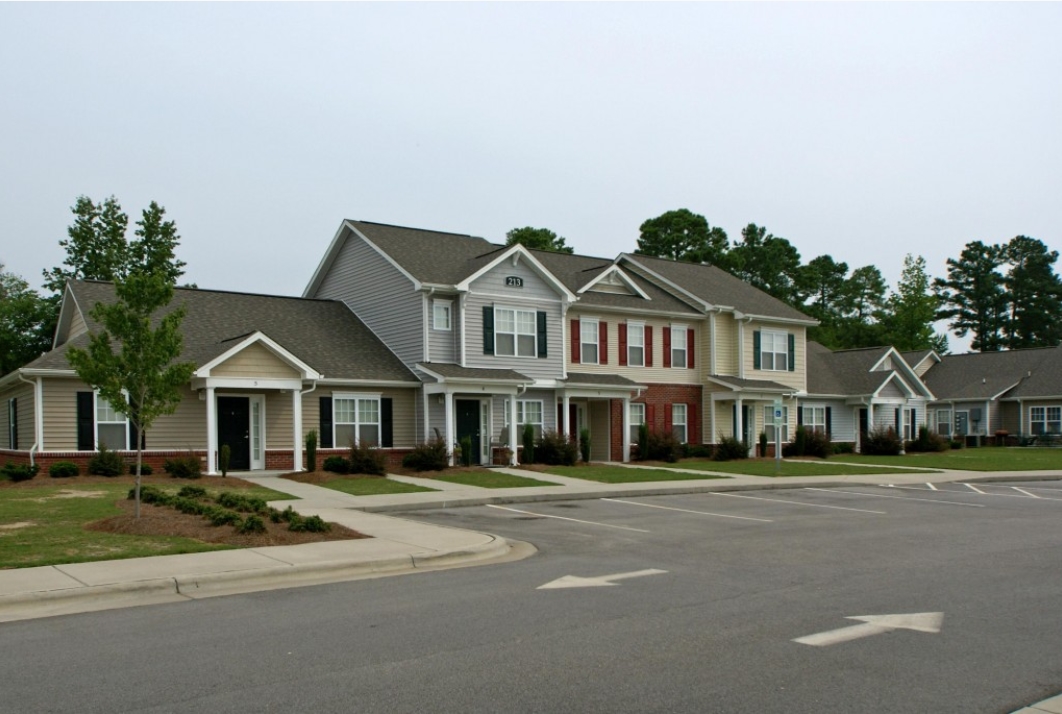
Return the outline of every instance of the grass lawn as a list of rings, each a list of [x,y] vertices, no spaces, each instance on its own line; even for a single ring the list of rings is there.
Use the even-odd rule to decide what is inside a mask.
[[[1062,449],[1050,448],[1016,447],[982,447],[978,448],[967,448],[936,453],[908,454],[904,456],[869,456],[850,454],[833,456],[833,460],[857,463],[914,466],[920,467],[979,471],[1014,471],[1062,469]]]
[[[365,496],[391,494],[398,494],[435,491],[436,489],[427,488],[385,478],[356,478],[338,477],[334,479],[315,484],[355,496]]]
[[[115,502],[126,498],[131,484],[125,482],[80,484],[74,480],[30,487],[0,488],[0,568],[13,568],[219,550],[229,546],[176,537],[120,535],[87,530],[83,525],[121,514]],[[222,482],[167,480],[163,482],[145,481],[174,492],[187,484],[205,485],[212,494],[226,490]],[[291,498],[285,494],[259,487],[237,489],[241,494],[273,500]]]
[[[478,470],[476,471],[449,473],[444,471],[432,476],[433,479],[452,483],[487,488],[515,488],[539,486],[556,486],[560,484],[510,474],[493,470]]]
[[[661,469],[647,469],[612,466],[586,465],[582,466],[551,466],[543,469],[548,473],[569,477],[607,483],[624,483],[711,479],[727,477],[707,474],[692,474]]]
[[[873,466],[856,466],[837,464],[830,461],[781,461],[780,470],[776,470],[776,462],[772,459],[754,459],[719,462],[714,461],[689,459],[678,462],[674,467],[720,472],[738,475],[748,475],[769,477],[828,476],[896,473],[934,473],[930,471],[903,469],[892,469]],[[843,457],[838,456],[834,459],[841,460]],[[895,461],[885,464],[895,465]]]

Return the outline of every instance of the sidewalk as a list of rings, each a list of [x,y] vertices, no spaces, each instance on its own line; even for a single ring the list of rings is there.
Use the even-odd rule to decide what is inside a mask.
[[[426,569],[504,561],[528,556],[535,551],[528,544],[511,543],[498,536],[426,524],[381,513],[447,507],[562,500],[822,486],[905,484],[952,481],[1001,480],[998,474],[955,472],[776,478],[719,474],[727,478],[621,484],[605,484],[505,467],[501,471],[555,484],[515,489],[490,489],[406,476],[388,478],[436,489],[430,492],[355,497],[327,488],[283,479],[269,472],[242,476],[248,481],[292,495],[296,500],[270,502],[281,510],[289,505],[304,515],[318,515],[372,537],[367,539],[198,553],[6,570],[0,570],[0,622],[121,607],[170,602],[244,592],[326,583]],[[1023,472],[1014,479],[1058,478],[1062,472]],[[708,473],[674,469],[684,473]]]

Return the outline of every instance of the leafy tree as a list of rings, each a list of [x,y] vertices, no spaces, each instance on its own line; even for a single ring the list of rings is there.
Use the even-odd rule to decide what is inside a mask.
[[[1034,347],[1055,346],[1062,342],[1062,325],[1058,322],[1062,311],[1062,283],[1053,268],[1059,257],[1058,251],[1049,251],[1042,241],[1019,234],[1003,247],[1000,252],[1010,266],[1003,283],[1010,297],[1010,309],[1004,330],[1007,347],[1013,349]]]
[[[710,227],[706,217],[683,208],[669,211],[655,218],[649,219],[641,224],[635,253],[682,261],[710,264],[727,270],[729,245],[727,234],[720,227]]]
[[[60,240],[60,245],[68,252],[63,264],[68,267],[56,267],[49,271],[44,271],[45,287],[57,294],[61,294],[68,279],[87,279],[112,281],[125,274],[128,261],[128,248],[125,235],[129,219],[113,195],[97,205],[86,196],[79,196],[71,210],[76,216],[74,223],[68,229],[68,240]]]
[[[141,220],[137,221],[136,239],[130,241],[125,268],[125,274],[137,271],[152,273],[161,272],[172,285],[184,274],[185,262],[177,259],[174,251],[180,240],[174,220],[164,221],[165,209],[152,200],[148,209],[143,210]]]
[[[798,306],[797,280],[800,269],[800,253],[787,239],[767,233],[766,228],[750,223],[742,231],[742,240],[734,245],[730,253],[733,274],[769,294],[793,306]]]
[[[566,240],[551,230],[544,228],[535,228],[528,226],[511,230],[506,235],[506,246],[511,246],[515,244],[523,244],[526,248],[570,254],[574,252],[573,248],[566,245]]]
[[[1004,260],[1004,252],[1000,246],[984,244],[980,241],[974,241],[966,244],[958,259],[947,259],[947,279],[937,278],[932,287],[943,304],[937,318],[951,320],[949,326],[961,338],[972,332],[971,348],[980,351],[996,351],[1002,348],[1004,343],[1002,331],[1006,317],[1006,306],[1007,298],[1003,290],[1004,280],[1000,270]]]
[[[51,345],[51,332],[48,328],[53,322],[54,306],[29,287],[28,283],[18,275],[3,270],[4,265],[0,263],[0,375],[4,375],[24,365],[49,349]]]
[[[864,266],[854,270],[845,281],[839,301],[843,318],[837,332],[837,347],[843,349],[867,347],[883,344],[886,340],[882,337],[882,326],[877,320],[881,316],[886,300],[887,285],[879,269],[875,266]]]
[[[113,304],[97,303],[90,313],[102,329],[91,336],[87,351],[72,347],[68,352],[68,360],[82,381],[96,389],[117,411],[127,416],[136,434],[146,434],[157,416],[174,413],[180,402],[182,387],[188,382],[195,369],[194,362],[177,362],[182,351],[181,323],[185,314],[184,307],[166,311],[175,291],[165,269],[152,272],[135,272],[114,283],[117,299]],[[142,440],[137,438],[135,508],[136,518],[140,516]]]
[[[879,320],[882,326],[884,341],[902,351],[911,350],[934,349],[940,352],[947,352],[947,340],[945,335],[935,333],[933,323],[938,313],[940,300],[932,291],[929,277],[926,271],[925,258],[908,254],[904,260],[904,266],[895,291],[888,299]]]
[[[823,255],[815,258],[798,270],[796,284],[797,295],[802,311],[820,321],[819,325],[809,329],[809,339],[813,339],[831,348],[837,348],[839,339],[838,332],[844,319],[842,302],[848,267],[845,262],[837,263],[830,255]]]

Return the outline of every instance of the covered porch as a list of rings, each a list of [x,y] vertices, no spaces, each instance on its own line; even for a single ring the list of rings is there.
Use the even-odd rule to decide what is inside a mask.
[[[754,455],[760,431],[766,432],[769,444],[774,445],[780,440],[783,444],[790,440],[795,418],[796,398],[799,394],[791,387],[767,380],[749,380],[726,376],[711,376],[706,379],[711,389],[708,399],[708,418],[711,425],[711,443],[717,443],[723,436],[731,436],[744,442],[750,455]],[[782,406],[781,427],[776,431],[774,415],[775,405],[779,400]]]

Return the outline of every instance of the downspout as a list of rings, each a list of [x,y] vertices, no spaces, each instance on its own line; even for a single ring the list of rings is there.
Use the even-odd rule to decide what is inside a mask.
[[[21,381],[34,387],[34,436],[35,440],[29,451],[31,466],[35,465],[35,456],[38,451],[42,449],[43,437],[43,389],[42,378],[38,377],[33,381],[27,380],[20,370],[18,377]]]
[[[302,413],[305,409],[303,398],[317,389],[317,380],[314,380],[311,387],[305,390],[300,390],[299,395],[298,413],[293,415],[295,423],[295,433],[294,435],[296,439],[293,450],[293,466],[295,471],[302,470],[301,466],[303,458],[303,452],[302,447],[303,441],[303,437],[302,433],[304,428],[302,421]],[[321,434],[317,436],[319,442]]]

